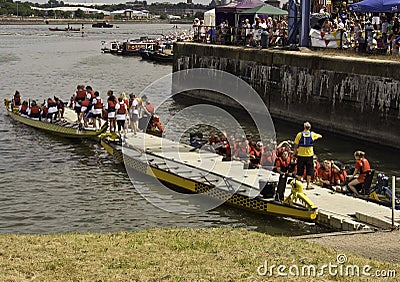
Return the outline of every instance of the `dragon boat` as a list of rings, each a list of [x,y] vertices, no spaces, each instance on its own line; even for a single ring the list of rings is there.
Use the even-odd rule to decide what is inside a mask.
[[[51,123],[33,119],[19,115],[17,107],[12,108],[10,103],[8,99],[5,99],[5,104],[6,110],[9,116],[14,120],[23,124],[45,131],[52,134],[64,137],[81,139],[84,138],[96,138],[107,130],[107,123],[105,122],[100,129],[96,130],[91,128],[85,128],[80,125],[73,120],[76,118],[76,114],[70,109],[66,108],[64,114],[65,118]]]
[[[308,221],[314,221],[317,216],[317,208],[303,191],[301,182],[292,180],[289,195],[282,201],[276,201],[273,195],[279,180],[279,175],[266,169],[246,169],[243,162],[237,160],[229,161],[223,161],[221,156],[215,153],[201,150],[193,150],[192,146],[169,140],[165,138],[144,133],[139,133],[135,135],[128,133],[124,140],[120,140],[116,134],[106,133],[100,136],[102,146],[119,161],[124,161],[126,168],[134,170],[190,193],[205,194],[212,199],[219,200],[236,207],[261,214],[295,218]],[[128,152],[135,152],[134,155]]]

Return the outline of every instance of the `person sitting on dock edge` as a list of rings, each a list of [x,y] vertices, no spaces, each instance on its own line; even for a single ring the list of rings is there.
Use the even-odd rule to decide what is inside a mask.
[[[354,157],[356,161],[354,173],[350,176],[350,182],[348,183],[348,187],[356,196],[360,196],[360,195],[356,188],[356,185],[361,184],[363,184],[365,180],[367,174],[371,169],[369,161],[363,156],[365,156],[365,152],[359,150],[354,153]],[[355,177],[358,173],[358,177],[356,179]]]

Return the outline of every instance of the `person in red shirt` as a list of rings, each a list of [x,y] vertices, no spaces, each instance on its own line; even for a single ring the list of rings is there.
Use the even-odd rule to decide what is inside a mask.
[[[317,180],[320,182],[322,187],[326,187],[327,188],[331,187],[332,181],[331,183],[332,178],[331,163],[329,160],[324,160],[321,167],[318,169],[317,176]]]
[[[364,183],[366,175],[371,169],[369,162],[365,157],[364,159],[365,153],[366,152],[360,151],[356,151],[354,154],[355,161],[356,159],[355,169],[353,173],[350,178],[351,179],[352,179],[348,184],[349,189],[357,196],[359,196],[359,194],[355,186],[359,184],[360,184]],[[358,173],[358,177],[356,179],[355,177]]]

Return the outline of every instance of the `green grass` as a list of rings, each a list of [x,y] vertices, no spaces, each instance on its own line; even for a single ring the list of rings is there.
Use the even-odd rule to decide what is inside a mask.
[[[267,260],[268,266],[281,264],[289,266],[293,264],[302,265],[313,264],[317,267],[329,262],[336,263],[337,252],[333,249],[286,237],[277,237],[241,229],[220,229],[158,229],[135,232],[124,232],[101,234],[67,234],[45,235],[0,235],[0,281],[144,281],[260,281],[269,279],[278,280],[316,281],[327,280],[349,280],[348,277],[325,275],[321,277],[277,277],[276,272],[272,278],[258,275],[257,268]],[[349,264],[364,265],[369,264],[374,269],[396,269],[400,266],[368,259],[349,253],[347,254]]]

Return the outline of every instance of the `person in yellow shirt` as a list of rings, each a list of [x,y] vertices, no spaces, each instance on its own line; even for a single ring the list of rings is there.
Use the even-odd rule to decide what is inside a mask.
[[[295,138],[294,145],[295,143],[294,152],[294,156],[297,156],[297,171],[296,175],[297,179],[301,180],[301,179],[304,174],[304,169],[306,169],[307,189],[312,189],[311,184],[311,178],[314,173],[313,155],[314,155],[313,145],[315,140],[322,138],[322,135],[311,131],[311,124],[308,122],[304,122],[304,131],[298,133]]]

